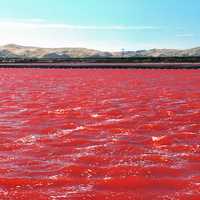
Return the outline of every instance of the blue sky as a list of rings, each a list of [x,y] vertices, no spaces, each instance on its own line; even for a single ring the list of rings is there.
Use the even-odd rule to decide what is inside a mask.
[[[106,0],[0,0],[0,44],[15,43],[26,45],[30,45],[48,47],[84,47],[105,50],[111,50],[116,51],[122,48],[129,50],[160,48],[178,48],[180,49],[200,46],[200,27],[197,20],[200,19],[200,0]]]

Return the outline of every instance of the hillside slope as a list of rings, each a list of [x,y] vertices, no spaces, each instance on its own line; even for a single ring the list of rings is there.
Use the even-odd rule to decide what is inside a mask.
[[[0,58],[47,58],[51,59],[60,58],[77,58],[98,57],[120,57],[122,56],[122,52],[107,52],[84,48],[45,48],[26,46],[22,46],[14,44],[7,44],[9,45],[0,46]],[[200,47],[196,48],[188,49],[185,50],[169,49],[153,49],[149,50],[129,51],[125,51],[124,53],[124,57],[175,57],[200,56]]]

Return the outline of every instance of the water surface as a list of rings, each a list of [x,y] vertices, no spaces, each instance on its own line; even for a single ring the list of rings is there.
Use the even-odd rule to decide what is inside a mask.
[[[0,199],[12,199],[53,200],[61,199],[74,200],[125,200],[147,200],[151,199],[158,200],[191,200],[200,199],[200,71],[196,70],[100,70],[24,69],[0,69]]]

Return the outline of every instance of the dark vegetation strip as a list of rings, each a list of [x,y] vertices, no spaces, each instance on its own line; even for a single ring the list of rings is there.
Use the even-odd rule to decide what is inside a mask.
[[[200,63],[200,57],[122,57],[111,57],[107,58],[97,57],[90,57],[86,58],[0,58],[0,63],[63,63],[63,62],[79,63],[83,62],[83,63],[87,62],[88,63]]]
[[[118,58],[93,58],[72,58],[62,59],[58,58],[50,59],[42,59],[30,58],[32,59],[24,58],[25,59],[19,58],[0,58],[0,68],[78,68],[76,69],[86,68],[90,69],[92,68],[96,69],[100,68],[101,69],[200,69],[200,57],[140,57]]]

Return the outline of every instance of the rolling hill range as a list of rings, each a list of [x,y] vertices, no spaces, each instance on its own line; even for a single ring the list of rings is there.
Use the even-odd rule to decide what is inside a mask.
[[[84,48],[44,48],[36,47],[24,46],[13,44],[7,44],[9,45],[0,46],[0,58],[45,58],[49,59],[60,58],[86,58],[91,57],[95,58],[96,57],[101,58],[110,57],[120,57],[122,56],[122,52],[107,52]],[[129,51],[125,51],[124,53],[124,57],[186,57],[193,56],[200,57],[200,47],[196,48],[188,49],[185,50],[169,49],[153,49],[149,50]]]

